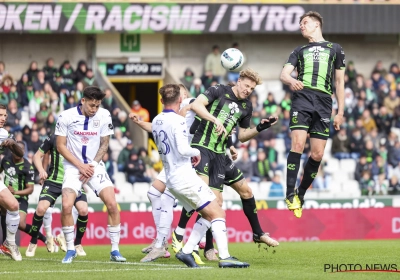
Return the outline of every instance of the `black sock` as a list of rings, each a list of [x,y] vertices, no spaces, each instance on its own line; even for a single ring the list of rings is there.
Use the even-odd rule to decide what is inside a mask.
[[[84,216],[80,216],[80,214],[77,219],[76,226],[76,236],[74,244],[75,246],[80,245],[85,232],[88,220],[88,215]]]
[[[187,212],[183,207],[181,214],[180,219],[178,223],[178,227],[185,229],[187,225],[187,224],[190,219],[192,215],[192,213]],[[175,231],[175,235],[179,242],[181,242],[183,240],[183,236],[182,235],[176,234],[176,231]]]
[[[37,233],[35,233],[32,232],[34,231],[31,231],[32,226],[30,224],[26,224],[25,229],[23,231],[28,234],[32,237],[33,237],[33,235]],[[40,240],[44,243],[46,242],[46,237],[39,231],[38,230],[37,235],[37,237],[36,238]]]
[[[213,238],[212,232],[211,228],[209,228],[206,233],[206,244],[204,249],[204,253],[205,252],[211,249],[214,249]]]
[[[243,207],[243,210],[252,228],[253,233],[258,234],[262,234],[263,232],[260,225],[258,218],[256,205],[255,201],[254,196],[252,198],[246,199],[241,198]]]
[[[31,235],[31,239],[30,243],[35,244],[37,244],[38,234],[41,227],[43,223],[43,216],[40,216],[36,214],[36,212],[35,211],[32,221],[32,225],[29,234]]]
[[[304,197],[305,193],[312,183],[318,172],[319,167],[321,162],[316,161],[310,157],[309,158],[304,168],[304,172],[302,180],[298,189],[298,194],[303,197]]]
[[[6,239],[6,231],[7,233],[6,226],[6,216],[1,215],[1,219],[2,235],[2,242],[3,244]]]
[[[289,197],[294,195],[294,191],[298,174],[300,163],[301,154],[290,151],[287,160],[287,186],[286,197]]]

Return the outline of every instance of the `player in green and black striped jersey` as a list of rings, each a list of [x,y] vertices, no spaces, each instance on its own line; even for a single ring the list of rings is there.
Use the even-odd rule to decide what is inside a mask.
[[[201,162],[195,167],[197,172],[204,181],[212,188],[222,204],[222,196],[220,190],[225,178],[225,154],[227,139],[233,128],[239,125],[238,132],[238,137],[241,142],[245,142],[257,135],[261,131],[271,126],[270,119],[263,119],[257,127],[250,129],[250,120],[252,116],[252,105],[248,98],[256,86],[260,84],[261,80],[257,72],[247,69],[240,72],[240,76],[235,87],[220,85],[211,87],[198,97],[192,104],[192,110],[201,118],[201,122],[195,133],[191,146],[201,151]],[[210,170],[212,169],[213,177],[209,179]],[[277,120],[273,118],[273,123]],[[212,187],[209,182],[213,182]]]
[[[322,36],[323,19],[319,13],[311,11],[303,15],[300,19],[300,28],[303,36],[310,42],[306,45],[297,47],[291,54],[281,73],[281,81],[290,86],[293,91],[290,126],[292,143],[287,162],[287,185],[286,202],[289,210],[294,211],[294,215],[300,219],[302,212],[302,206],[304,202],[304,195],[316,176],[323,156],[327,138],[328,138],[332,113],[333,78],[335,78],[336,92],[338,103],[338,112],[334,119],[334,129],[338,131],[343,121],[344,105],[344,83],[345,55],[343,49],[339,44],[327,41]],[[300,159],[309,133],[310,137],[311,154],[305,166],[303,178],[299,186],[295,191],[295,185],[300,163]],[[298,76],[295,80],[290,74],[297,67]]]
[[[20,220],[18,229],[30,235],[31,225],[26,223],[26,218],[28,206],[28,196],[33,192],[34,182],[34,167],[25,159],[10,152],[10,155],[6,155],[2,160],[0,164],[0,173],[4,171],[5,175],[4,178],[4,183],[17,200],[19,204]],[[6,236],[6,212],[4,208],[1,208],[1,223],[4,243]],[[42,242],[46,242],[46,238],[40,233],[39,238]],[[24,151],[25,147],[23,142],[17,142]]]
[[[63,251],[66,251],[65,239],[62,234],[58,235],[53,239],[51,227],[51,211],[47,210],[54,205],[57,199],[62,193],[62,186],[64,175],[63,156],[57,151],[56,144],[56,136],[53,134],[45,139],[39,149],[34,156],[33,160],[36,167],[38,169],[40,178],[43,183],[42,191],[39,197],[39,202],[32,221],[32,232],[38,232],[44,221],[47,243],[47,250],[52,253],[54,250],[54,240],[58,243]],[[77,230],[75,244],[77,254],[82,256],[86,255],[81,245],[81,241],[86,229],[86,225],[88,220],[88,208],[85,190],[81,188],[81,195],[75,199],[75,206],[79,215],[76,220]],[[37,235],[33,234],[26,253],[26,257],[34,257],[37,244]],[[47,167],[49,167],[49,172],[47,173]]]

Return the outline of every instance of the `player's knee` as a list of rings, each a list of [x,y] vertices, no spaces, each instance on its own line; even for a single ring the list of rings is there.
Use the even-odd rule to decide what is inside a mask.
[[[80,216],[84,216],[88,215],[88,207],[79,207],[81,208],[77,208],[78,212],[78,213]]]
[[[7,210],[12,211],[18,211],[19,209],[19,204],[17,200],[15,198],[14,201],[10,201],[8,204],[8,206]]]
[[[63,214],[66,214],[71,215],[72,213],[72,205],[68,202],[63,201],[62,204],[62,210]]]
[[[304,143],[303,143],[299,141],[294,141],[292,144],[292,150],[293,152],[302,153],[304,149]]]
[[[244,199],[249,199],[253,197],[252,189],[248,186],[246,187],[248,188],[243,188],[240,192],[240,194],[239,192],[241,198]]]
[[[39,202],[39,205],[37,206],[36,213],[39,216],[44,216],[47,210],[47,206],[46,208],[43,204],[42,206]]]
[[[114,214],[118,212],[118,209],[116,201],[112,201],[110,202],[109,202],[106,204],[107,210],[109,214]]]
[[[319,150],[317,151],[311,151],[311,158],[315,160],[316,161],[321,161],[323,157],[324,152],[323,150]]]

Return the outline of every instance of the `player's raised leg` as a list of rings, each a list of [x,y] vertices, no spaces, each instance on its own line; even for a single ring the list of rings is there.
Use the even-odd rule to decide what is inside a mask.
[[[296,196],[297,196],[301,206],[295,213],[297,213],[296,217],[301,217],[302,213],[302,207],[304,203],[304,197],[307,190],[313,182],[318,172],[319,167],[323,156],[327,140],[325,139],[319,139],[311,136],[310,142],[311,150],[311,154],[306,163],[304,169],[303,177],[299,186],[296,192]]]
[[[1,206],[7,210],[6,219],[6,226],[7,230],[6,235],[6,239],[0,249],[4,254],[9,255],[13,259],[17,261],[21,261],[22,257],[17,246],[15,241],[16,233],[17,232],[20,219],[19,212],[19,205],[17,200],[6,187],[3,182],[0,182],[0,202]]]
[[[286,197],[285,201],[289,210],[293,211],[296,210],[295,215],[301,207],[301,203],[299,199],[295,194],[295,187],[297,179],[300,163],[301,156],[303,152],[307,137],[307,131],[302,129],[296,129],[292,128],[292,132],[291,134],[292,140],[291,149],[288,155],[287,160],[287,181],[286,179],[287,186]]]

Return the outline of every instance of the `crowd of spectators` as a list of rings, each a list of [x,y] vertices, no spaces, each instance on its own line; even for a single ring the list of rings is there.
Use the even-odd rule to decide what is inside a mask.
[[[400,67],[394,62],[387,70],[381,61],[377,62],[369,77],[365,77],[357,72],[355,63],[350,61],[347,65],[345,76],[345,120],[340,131],[335,131],[331,126],[330,135],[332,143],[331,156],[339,160],[352,159],[357,162],[354,179],[358,181],[363,195],[400,194]],[[98,86],[93,73],[84,60],[80,60],[75,71],[68,60],[56,67],[53,59],[49,58],[41,70],[35,61],[31,62],[26,72],[22,73],[18,81],[7,72],[6,65],[0,61],[0,103],[8,106],[8,119],[5,127],[16,139],[26,142],[26,156],[30,161],[45,138],[54,131],[59,113],[78,104],[84,88],[91,85]],[[260,119],[272,114],[279,115],[279,121],[275,126],[259,134],[253,139],[243,144],[233,137],[235,146],[241,151],[241,158],[236,163],[248,180],[254,182],[271,181],[274,187],[269,196],[283,196],[283,174],[285,163],[279,161],[278,152],[275,147],[276,139],[281,139],[285,145],[286,153],[290,151],[291,137],[289,128],[292,90],[284,86],[285,96],[280,102],[276,102],[274,93],[268,93],[266,100],[259,100],[257,92],[249,96],[254,108],[250,126],[258,124]],[[150,182],[158,175],[153,167],[154,163],[150,158],[145,147],[135,147],[129,134],[127,113],[119,109],[113,97],[110,89],[104,89],[106,96],[101,105],[111,113],[115,129],[115,134],[110,141],[110,151],[103,158],[111,178],[116,171],[125,172],[127,181],[133,184],[137,182]],[[238,72],[226,72],[219,64],[220,51],[218,46],[214,46],[205,61],[203,73],[197,77],[191,69],[186,69],[181,81],[189,90],[191,96],[196,97],[208,87],[221,82],[236,81]],[[332,176],[326,168],[327,164],[322,162],[319,173],[312,186],[315,189],[329,189]],[[143,120],[149,120],[148,111],[141,107],[138,101],[132,103],[132,111],[137,112]],[[332,95],[333,103],[332,119],[336,115],[337,105],[335,95]],[[309,141],[305,147],[303,159],[307,158],[309,151]],[[22,124],[23,114],[29,117]],[[239,44],[235,43],[231,46],[239,49]],[[114,161],[118,170],[114,170]]]
[[[78,105],[83,94],[83,89],[88,86],[98,86],[92,70],[84,60],[79,61],[75,70],[67,59],[57,68],[53,59],[49,57],[41,69],[36,61],[32,61],[26,71],[22,73],[19,80],[8,73],[5,62],[0,62],[0,104],[6,105],[8,109],[8,118],[5,128],[13,135],[16,140],[23,141],[26,147],[25,156],[30,162],[44,139],[54,132],[57,118],[62,111]],[[147,150],[143,148],[135,149],[130,138],[128,126],[129,122],[127,113],[119,109],[113,97],[110,89],[104,89],[106,96],[102,103],[102,107],[110,111],[115,129],[115,134],[110,141],[109,151],[103,159],[111,179],[115,182],[113,177],[115,171],[113,162],[117,163],[118,171],[125,172],[127,180],[132,183],[139,182],[149,182],[157,176],[153,168],[153,163],[147,155]],[[40,181],[36,177],[36,182]],[[118,193],[118,185],[116,189]]]

